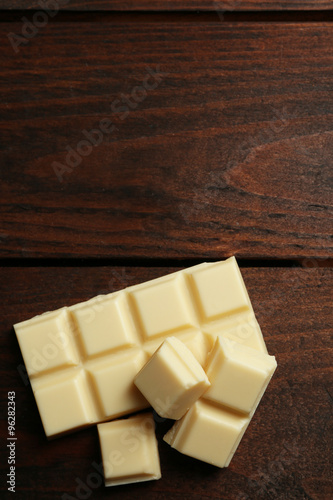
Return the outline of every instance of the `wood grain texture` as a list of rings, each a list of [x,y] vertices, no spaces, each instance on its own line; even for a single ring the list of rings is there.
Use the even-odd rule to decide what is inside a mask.
[[[0,114],[1,152],[0,257],[93,257],[220,258],[233,254],[245,258],[279,258],[332,257],[333,153],[333,111],[332,92],[333,62],[333,28],[326,24],[148,23],[49,23],[15,53],[7,37],[9,33],[21,34],[22,23],[0,24],[1,95]],[[111,119],[115,128],[111,133],[103,133],[100,145],[78,148],[86,138],[84,131],[99,130],[102,119]],[[67,148],[83,151],[75,168],[69,165]],[[59,182],[54,170],[55,162],[67,167]],[[145,80],[156,67],[162,73],[156,79]],[[142,89],[144,81],[157,88]]]
[[[270,353],[276,355],[278,368],[248,429],[228,469],[220,470],[180,454],[162,442],[162,436],[171,423],[156,421],[163,478],[159,481],[106,489],[101,485],[93,487],[102,481],[93,464],[100,462],[96,427],[49,442],[45,438],[35,402],[30,387],[25,384],[23,363],[12,325],[42,312],[78,302],[100,293],[106,293],[174,271],[176,268],[103,267],[93,268],[11,268],[1,269],[0,292],[4,304],[0,334],[2,375],[1,394],[2,415],[6,415],[7,391],[16,391],[17,429],[17,498],[42,500],[84,498],[84,487],[76,491],[78,484],[93,484],[88,498],[105,498],[121,499],[144,498],[148,499],[215,498],[230,500],[266,499],[325,500],[329,498],[333,487],[330,471],[330,457],[332,450],[332,422],[331,418],[332,398],[332,345],[330,337],[332,330],[331,304],[333,277],[333,269],[322,269],[244,268],[242,272]],[[1,435],[4,439],[7,434],[6,421],[1,419]],[[2,498],[10,498],[5,486],[2,481]],[[7,465],[2,462],[2,472],[7,474]]]
[[[266,0],[262,1],[258,0],[128,0],[125,2],[121,0],[54,0],[61,10],[86,11],[94,11],[98,10],[107,11],[139,11],[143,10],[148,11],[192,11],[196,10],[211,11],[215,10],[236,11],[258,11],[269,10],[273,11],[290,10],[325,10],[332,9],[332,0]],[[40,9],[42,4],[52,3],[52,0],[43,0],[39,1],[25,0],[0,0],[0,9],[6,10],[21,9]]]

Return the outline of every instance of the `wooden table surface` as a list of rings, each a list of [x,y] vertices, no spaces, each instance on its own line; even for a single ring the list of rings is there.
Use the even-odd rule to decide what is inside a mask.
[[[0,190],[0,240],[2,317],[1,328],[1,498],[34,499],[147,499],[300,500],[330,500],[333,496],[332,473],[332,324],[333,246],[332,235],[333,187],[333,1],[320,0],[136,0],[60,1],[0,0]],[[48,442],[45,437],[12,325],[35,315],[160,276],[196,263],[224,259],[234,254],[237,258],[270,353],[275,355],[279,366],[229,467],[221,470],[177,453],[160,439],[171,424],[156,418],[162,473],[162,480],[105,489],[99,469],[100,458],[96,427]],[[16,494],[8,492],[7,404],[9,391],[16,391]]]

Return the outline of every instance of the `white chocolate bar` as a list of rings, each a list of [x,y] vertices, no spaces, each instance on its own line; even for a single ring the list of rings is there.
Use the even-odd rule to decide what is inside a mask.
[[[149,406],[146,400],[134,384],[134,378],[163,340],[170,336],[177,337],[190,349],[201,365],[205,366],[207,356],[218,335],[266,352],[266,347],[235,258],[231,257],[223,262],[201,264],[154,280],[103,296],[96,297],[86,302],[43,314],[14,326],[47,437],[57,436],[89,425],[118,417]]]

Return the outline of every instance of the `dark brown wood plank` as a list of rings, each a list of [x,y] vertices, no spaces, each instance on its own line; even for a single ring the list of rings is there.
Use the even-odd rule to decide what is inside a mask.
[[[274,11],[285,10],[325,10],[332,9],[332,2],[329,0],[266,0],[262,1],[258,0],[129,0],[125,2],[121,0],[44,0],[40,1],[24,0],[0,0],[0,9],[8,10],[19,9],[32,9],[41,10],[43,4],[49,5],[49,8],[53,10],[94,11],[98,10],[107,11],[138,11],[142,10],[151,11],[181,11],[185,10],[189,11],[194,10],[212,11],[216,10],[223,11],[257,11],[270,10]]]
[[[11,48],[7,33],[21,34],[22,23],[0,24],[1,100],[0,109],[1,154],[0,257],[93,257],[220,258],[233,254],[245,258],[277,258],[332,257],[332,203],[333,114],[332,91],[333,63],[333,29],[329,24],[149,23],[48,23],[15,52]],[[110,133],[97,132],[88,140],[102,143],[82,146],[87,131],[100,128],[103,119],[112,120],[115,129]],[[67,148],[79,149],[82,156],[72,153],[69,159]],[[68,171],[57,177],[54,169],[64,168]],[[148,75],[157,69],[161,73],[154,79]]]
[[[91,498],[109,498],[120,499],[145,498],[149,499],[214,498],[231,500],[266,499],[328,499],[332,490],[330,459],[332,452],[331,410],[332,406],[332,344],[329,339],[332,332],[331,304],[333,277],[333,269],[317,269],[249,268],[242,271],[270,353],[276,355],[278,368],[248,429],[228,469],[220,470],[186,457],[171,449],[161,439],[169,424],[160,421],[156,422],[163,478],[159,481],[106,489],[102,485],[92,489]],[[102,480],[92,463],[100,463],[96,427],[49,442],[45,438],[35,402],[30,387],[26,385],[21,355],[12,327],[13,323],[26,319],[42,312],[78,302],[100,293],[106,293],[174,271],[175,268],[145,268],[113,267],[83,268],[12,268],[1,269],[0,292],[3,302],[0,338],[2,416],[6,415],[7,391],[15,391],[17,412],[16,498],[52,499],[61,498],[83,498],[84,487],[95,472],[95,485]],[[1,421],[1,431],[4,459],[5,451],[6,423],[4,417]],[[8,471],[8,466],[2,461],[2,478]],[[2,491],[6,491],[6,485],[2,482]]]

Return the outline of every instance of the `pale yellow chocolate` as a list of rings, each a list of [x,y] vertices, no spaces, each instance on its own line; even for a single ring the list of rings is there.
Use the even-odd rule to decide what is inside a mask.
[[[103,423],[98,425],[98,431],[103,465],[105,485],[112,486],[152,480],[161,478],[161,473],[157,442],[155,434],[155,426],[152,414],[142,414],[137,416],[126,419]]]
[[[211,387],[205,392],[204,397],[219,404],[227,406],[234,410],[246,413],[253,413],[257,406],[277,366],[275,357],[261,352],[226,339],[218,338],[210,355],[206,369],[207,374],[211,383]]]
[[[184,454],[222,468],[228,466],[237,447],[249,423],[250,418],[226,410],[221,407],[217,407],[203,398],[194,404],[181,420],[177,421],[164,437],[164,440],[174,448]]]
[[[162,417],[176,420],[180,419],[202,394],[207,390],[210,385],[207,375],[199,363],[189,349],[178,339],[174,337],[169,337],[162,344],[135,378],[135,384],[156,412]]]
[[[217,336],[234,340],[266,353],[266,348],[235,258],[230,258],[225,261],[210,264],[204,263],[154,280],[103,296],[96,297],[86,302],[43,314],[14,326],[47,437],[56,436],[89,425],[121,416],[146,407],[148,403],[134,384],[134,378],[155,351],[167,337],[174,336],[181,340],[191,351],[201,365],[205,366],[208,353],[212,348]]]
[[[178,421],[174,425],[164,437],[165,441],[179,451],[194,458],[204,461],[219,467],[224,467],[228,466],[263,394],[276,368],[276,362],[274,357],[230,340],[218,337],[212,350],[208,357],[206,372],[211,383],[210,387],[184,417]]]

